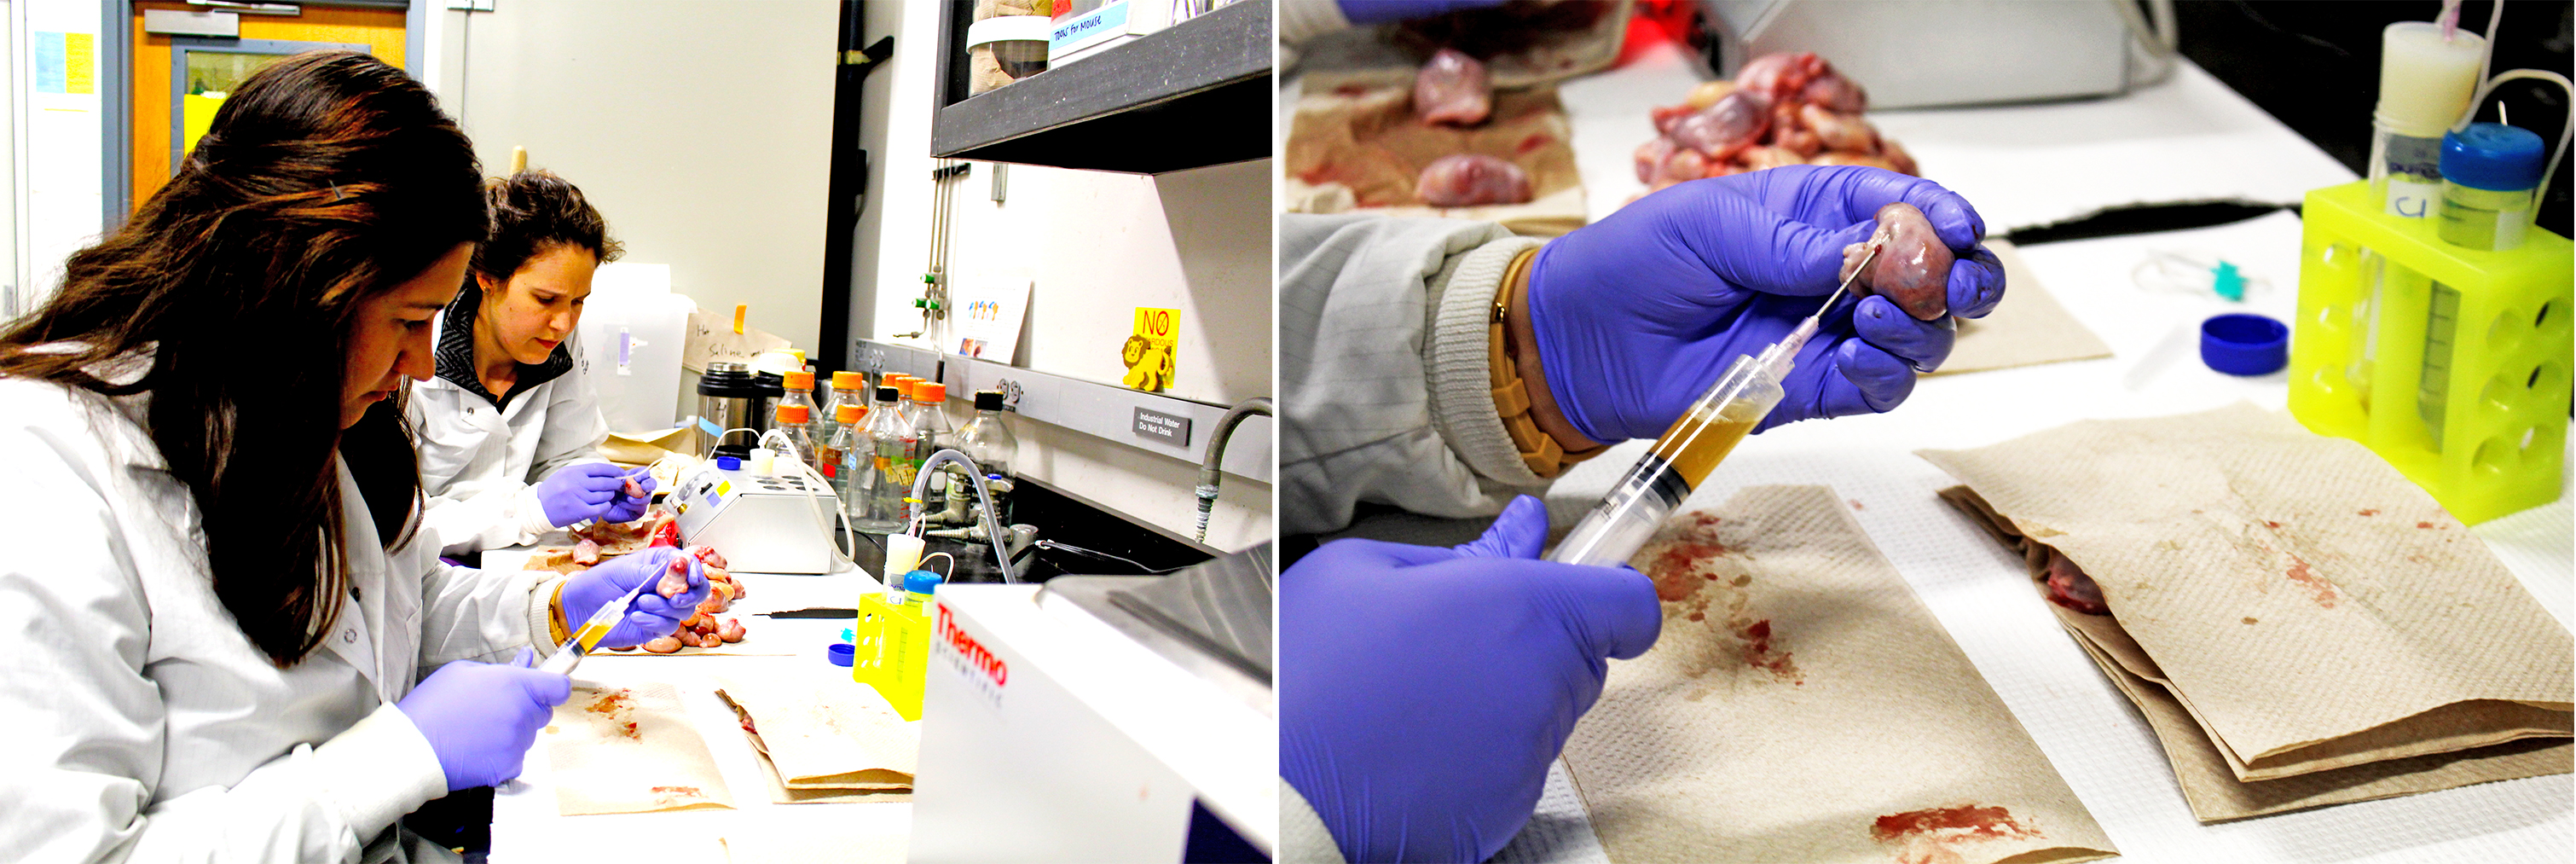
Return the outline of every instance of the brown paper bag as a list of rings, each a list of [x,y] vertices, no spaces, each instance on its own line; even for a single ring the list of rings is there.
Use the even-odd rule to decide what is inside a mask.
[[[2179,417],[2078,423],[1982,449],[1918,453],[1964,482],[1986,503],[1999,535],[2045,543],[2093,577],[2134,652],[2071,624],[2080,641],[2132,674],[2167,688],[2217,746],[2237,780],[2263,780],[2534,738],[2570,737],[2570,639],[2480,542],[2422,491],[2356,442],[2313,435],[2286,418],[2241,405]]]
[[[2007,289],[2003,300],[1986,318],[1958,320],[1958,331],[1953,350],[1938,371],[1929,374],[1951,374],[2113,356],[2109,347],[2058,303],[2023,262],[2012,243],[2001,240],[1989,240],[1984,244],[1997,255],[2005,270]]]
[[[669,684],[654,683],[627,687],[576,685],[569,700],[555,708],[553,721],[545,730],[552,781],[562,815],[719,808],[732,809],[731,796],[705,745]]]
[[[2392,759],[2268,780],[2243,781],[2154,664],[2110,615],[2089,615],[2052,603],[2050,608],[2077,643],[2146,718],[2174,768],[2187,802],[2200,822],[2211,823],[2331,805],[2406,795],[2495,781],[2576,771],[2576,745],[2566,740],[2538,738],[2447,753]],[[1938,493],[2024,557],[2035,583],[2045,579],[2048,547],[2020,535],[1972,491],[1962,485]]]
[[[2108,838],[1975,669],[1845,510],[1842,499],[1824,486],[1746,488],[1717,510],[1684,511],[1669,522],[1631,563],[1655,578],[1666,618],[1657,646],[1637,660],[1613,663],[1601,700],[1580,722],[1565,750],[1566,762],[1608,856],[1618,862],[1975,862],[2085,861],[2116,855]]]
[[[873,688],[845,683],[817,687],[783,686],[767,681],[726,679],[717,693],[744,718],[745,733],[780,775],[782,788],[790,791],[831,790],[866,793],[882,793],[911,789],[918,755],[918,735]]]
[[[1366,207],[1393,216],[1436,216],[1496,222],[1519,234],[1544,237],[1562,235],[1586,223],[1583,190],[1570,145],[1570,128],[1554,87],[1495,91],[1491,121],[1473,128],[1425,125],[1412,116],[1409,77],[1402,86],[1322,85],[1311,79],[1293,117],[1284,160],[1291,212],[1335,212]],[[1463,153],[1484,154],[1510,161],[1529,174],[1534,199],[1527,203],[1458,208],[1432,208],[1414,194],[1421,170],[1440,157]]]

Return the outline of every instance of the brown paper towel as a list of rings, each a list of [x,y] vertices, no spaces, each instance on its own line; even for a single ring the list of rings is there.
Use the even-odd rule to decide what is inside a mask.
[[[1950,374],[2112,356],[2112,349],[2061,306],[2017,254],[2017,248],[2006,240],[1988,240],[1985,244],[2005,266],[2006,290],[2003,301],[1983,319],[1959,319],[1955,346],[1939,370],[1931,374]]]
[[[1656,579],[1667,621],[1656,647],[1635,661],[1613,662],[1601,701],[1579,722],[1564,757],[1607,853],[1615,862],[2015,862],[2093,860],[2115,854],[2108,838],[1957,647],[1844,509],[1842,498],[1823,486],[1747,488],[1715,511],[1686,511],[1672,519],[1631,563]]]
[[[2186,800],[2199,822],[2211,823],[2337,804],[2399,796],[2503,780],[2576,771],[2576,745],[2565,740],[2538,738],[2448,753],[2392,759],[2268,780],[2239,781],[2229,761],[2164,680],[2163,674],[2110,615],[2089,615],[2051,603],[2050,608],[2077,643],[2147,719],[2174,769]],[[1938,493],[2024,556],[2035,585],[2045,579],[2047,547],[2022,536],[1964,485]]]
[[[732,807],[731,796],[706,747],[670,684],[655,683],[624,687],[577,685],[568,700],[555,708],[553,721],[545,730],[552,781],[562,815],[641,812]]]
[[[2103,653],[2135,675],[2164,681],[2217,746],[2238,779],[2269,779],[2531,738],[2568,736],[2572,662],[2568,636],[2474,537],[2424,493],[2356,442],[2313,435],[2284,417],[2242,405],[2197,414],[2127,421],[2085,421],[1977,450],[1918,453],[1965,483],[2011,523],[2009,532],[2054,547],[2094,578],[2138,654]]]
[[[793,800],[815,800],[817,796],[795,793],[829,791],[872,795],[911,789],[918,752],[918,729],[903,720],[873,688],[845,683],[810,686],[785,686],[761,680],[724,680],[717,694],[746,719],[745,733],[779,776],[780,788]]]
[[[1289,211],[1327,213],[1363,208],[1398,216],[1437,216],[1496,222],[1523,236],[1558,236],[1585,224],[1583,190],[1570,145],[1570,128],[1554,87],[1496,91],[1491,121],[1473,128],[1425,125],[1412,115],[1409,86],[1327,86],[1311,77],[1294,115],[1285,158]],[[1527,203],[1457,208],[1429,208],[1414,193],[1421,170],[1440,157],[1462,153],[1488,154],[1516,164],[1529,174],[1534,198]]]

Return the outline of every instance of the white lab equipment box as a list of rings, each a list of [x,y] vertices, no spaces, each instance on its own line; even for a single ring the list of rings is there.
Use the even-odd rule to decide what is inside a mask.
[[[727,470],[710,461],[683,478],[677,486],[676,522],[683,543],[710,546],[725,558],[730,570],[757,573],[819,574],[831,572],[836,553],[831,532],[836,520],[835,499],[829,488],[808,477],[763,475],[740,469]]]
[[[980,861],[1181,862],[1186,848],[1200,848],[1212,814],[1238,841],[1275,858],[1277,834],[1276,720],[1266,681],[1255,687],[1232,686],[1190,669],[1084,608],[1033,585],[941,585],[936,594],[908,860],[915,863]]]

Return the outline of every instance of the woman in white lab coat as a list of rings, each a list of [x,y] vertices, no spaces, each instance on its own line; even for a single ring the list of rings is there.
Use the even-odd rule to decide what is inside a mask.
[[[488,181],[484,189],[494,217],[494,236],[474,255],[471,277],[437,321],[436,376],[413,390],[407,413],[417,435],[424,492],[428,497],[423,529],[451,556],[529,543],[546,532],[588,520],[624,522],[641,516],[646,500],[623,492],[624,480],[632,475],[649,494],[651,479],[641,469],[628,476],[605,460],[597,449],[608,433],[575,334],[596,267],[621,253],[601,217],[575,186],[548,171],[536,170]]]
[[[402,543],[417,515],[417,477],[397,404],[405,378],[429,375],[429,319],[452,295],[489,224],[470,144],[425,89],[398,69],[360,53],[322,52],[291,57],[255,74],[228,99],[179,171],[118,230],[66,261],[63,288],[39,310],[0,333],[0,448],[13,487],[0,506],[0,618],[10,658],[0,669],[0,714],[11,733],[0,759],[0,856],[45,861],[400,861],[453,857],[394,824],[405,813],[450,791],[508,780],[569,686],[563,675],[492,663],[554,644],[555,634],[668,565],[670,554],[624,556],[611,574],[488,573],[438,564],[429,550]],[[647,592],[605,644],[670,632],[703,586],[666,600]]]

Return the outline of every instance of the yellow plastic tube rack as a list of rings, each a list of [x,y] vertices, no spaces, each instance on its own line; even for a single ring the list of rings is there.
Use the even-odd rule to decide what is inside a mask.
[[[2559,496],[2570,405],[2571,285],[2576,285],[2576,261],[2569,239],[2534,227],[2521,247],[2504,251],[2475,251],[2440,241],[2435,219],[2400,219],[2378,211],[2366,181],[2312,190],[2306,195],[2297,315],[2291,347],[2288,403],[2292,414],[2313,432],[2361,441],[2430,493],[2451,513],[2470,525],[2553,501]]]

